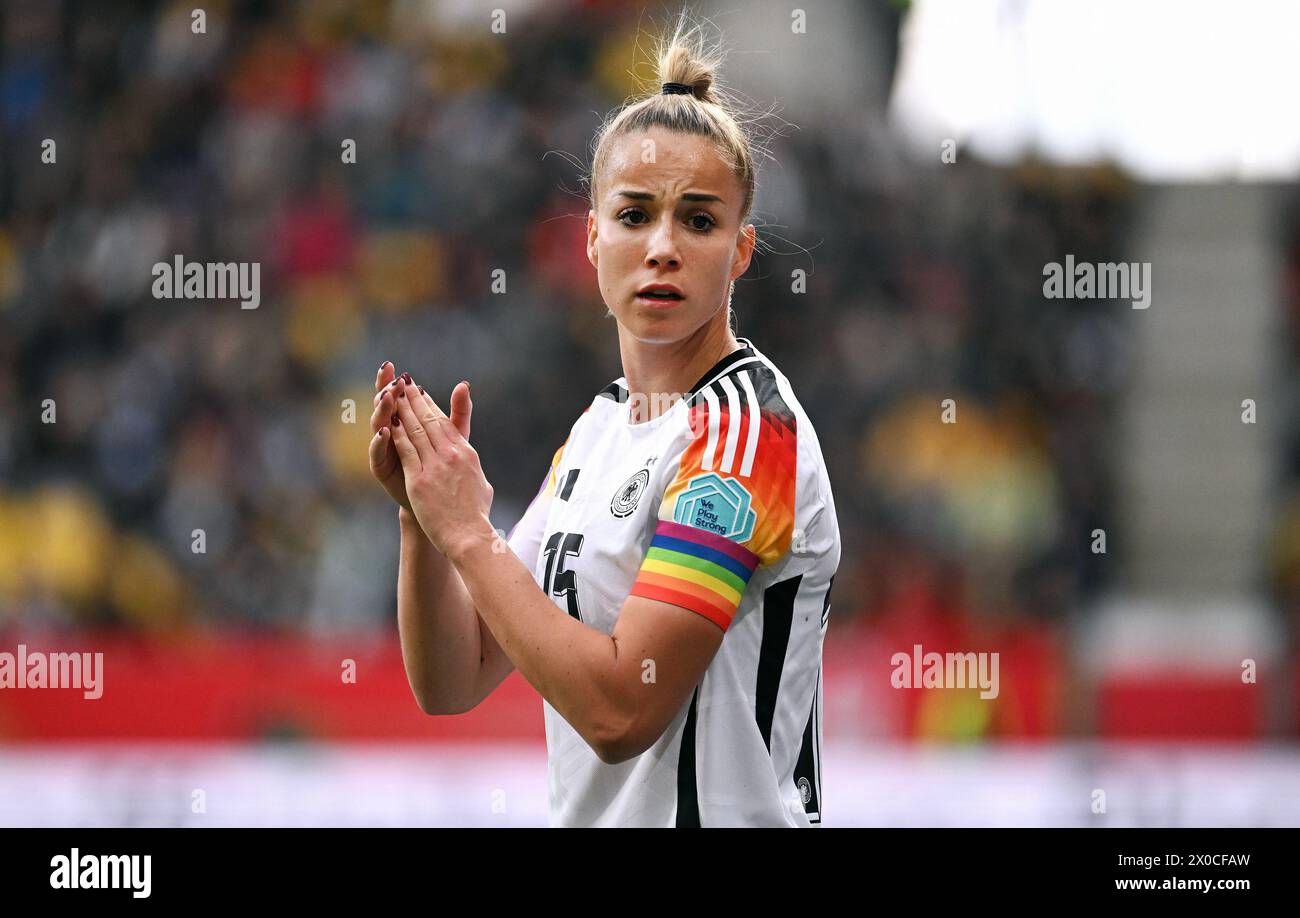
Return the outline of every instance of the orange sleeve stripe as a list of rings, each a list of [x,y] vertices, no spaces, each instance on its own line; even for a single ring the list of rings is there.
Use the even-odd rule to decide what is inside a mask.
[[[711,470],[703,469],[703,459],[708,439],[708,406],[704,402],[692,407],[690,426],[697,433],[682,455],[675,477],[665,489],[660,519],[672,520],[678,497],[696,477],[710,472],[736,481],[749,492],[756,517],[755,529],[743,544],[759,558],[761,564],[769,564],[786,552],[792,543],[795,517],[797,467],[797,439],[793,427],[767,408],[761,409],[758,443],[750,476],[738,475],[742,463],[738,456],[728,472],[720,470],[719,465],[731,420],[725,403],[719,406],[719,430]],[[739,443],[745,444],[748,434],[748,412],[741,412]]]
[[[725,602],[716,591],[711,590],[706,587],[664,574],[657,573],[643,569],[638,576],[638,582],[666,589],[674,590],[689,594],[704,602],[719,608],[725,607]]]
[[[630,594],[669,603],[699,614],[714,623],[725,632],[731,623],[734,610],[726,610],[682,590],[663,587],[638,579],[632,589]]]

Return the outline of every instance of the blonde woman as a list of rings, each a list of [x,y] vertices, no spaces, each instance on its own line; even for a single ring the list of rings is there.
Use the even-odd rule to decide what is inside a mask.
[[[385,362],[379,371],[370,455],[372,471],[400,506],[399,628],[408,678],[422,709],[433,715],[469,712],[516,668],[544,698],[552,826],[810,826],[821,821],[822,645],[840,542],[832,495],[817,438],[786,377],[750,340],[734,336],[729,320],[733,282],[747,270],[757,237],[749,217],[755,186],[754,144],[714,86],[718,59],[684,23],[660,46],[658,92],[620,109],[595,138],[586,251],[616,325],[624,375],[596,394],[558,449],[539,492],[504,543],[488,521],[492,492],[469,441],[471,405],[467,382],[452,391],[449,417],[412,379]]]

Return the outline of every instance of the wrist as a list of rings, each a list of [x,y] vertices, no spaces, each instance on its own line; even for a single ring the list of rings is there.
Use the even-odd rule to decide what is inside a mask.
[[[480,550],[495,551],[498,540],[504,545],[504,536],[493,528],[488,517],[483,513],[474,524],[447,547],[446,555],[453,564],[459,566]]]
[[[399,506],[398,518],[400,527],[404,530],[423,537],[423,532],[418,520],[412,512],[403,506]]]

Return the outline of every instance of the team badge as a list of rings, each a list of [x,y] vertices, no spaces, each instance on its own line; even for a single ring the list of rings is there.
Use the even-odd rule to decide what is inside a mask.
[[[751,508],[751,494],[734,479],[724,479],[713,473],[706,473],[689,481],[686,487],[678,497],[674,511],[674,522],[702,529],[743,543],[752,536],[756,515]]]
[[[616,492],[611,501],[610,508],[613,515],[617,518],[624,518],[631,514],[636,508],[642,495],[647,488],[649,475],[648,469],[642,469],[626,481]]]

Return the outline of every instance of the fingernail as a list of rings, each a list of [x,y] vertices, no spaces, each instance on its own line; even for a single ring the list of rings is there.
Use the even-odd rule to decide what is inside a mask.
[[[413,384],[413,380],[409,372],[404,372],[402,375],[403,381],[409,385]]]
[[[390,420],[392,426],[396,427],[400,427],[401,424],[400,419],[396,414]]]
[[[467,390],[467,394],[469,394],[470,389],[470,385],[468,381],[467,380],[463,380]]]
[[[417,388],[422,395],[425,394],[425,390],[423,386],[418,386]]]

